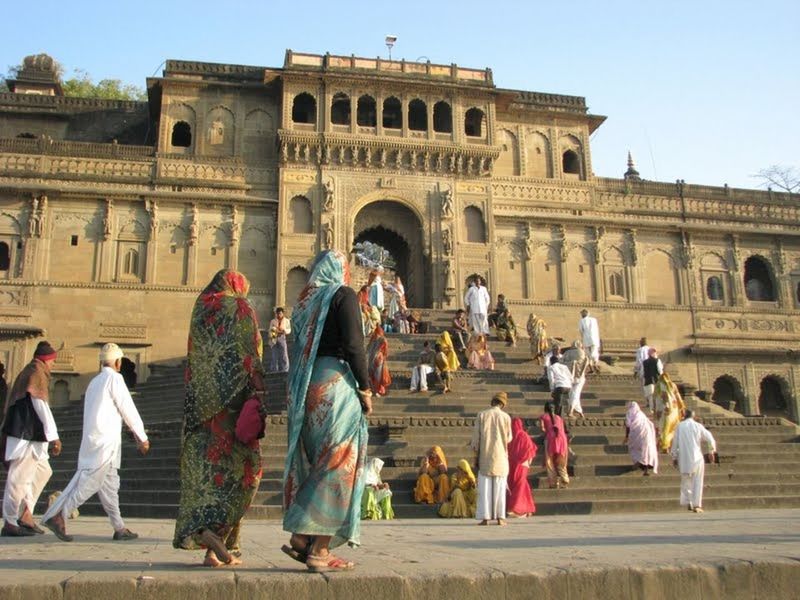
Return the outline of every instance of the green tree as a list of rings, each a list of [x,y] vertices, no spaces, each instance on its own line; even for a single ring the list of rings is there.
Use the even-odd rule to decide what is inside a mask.
[[[75,76],[66,80],[61,84],[65,96],[106,99],[113,100],[134,100],[141,101],[147,99],[146,90],[130,84],[124,84],[120,79],[104,79],[95,84],[90,75],[83,70],[75,69]]]

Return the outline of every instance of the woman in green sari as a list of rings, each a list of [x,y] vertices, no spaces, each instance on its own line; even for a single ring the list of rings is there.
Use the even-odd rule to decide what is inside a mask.
[[[247,297],[249,283],[242,273],[221,269],[196,300],[190,323],[181,463],[181,497],[173,544],[178,549],[207,549],[204,566],[216,567],[222,564],[240,564],[238,548],[240,522],[258,489],[262,472],[258,437],[241,442],[241,429],[248,424],[263,436],[263,420],[256,395],[263,390],[262,343],[255,312]]]

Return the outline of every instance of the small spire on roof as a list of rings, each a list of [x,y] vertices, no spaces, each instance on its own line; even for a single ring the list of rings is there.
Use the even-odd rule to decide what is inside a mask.
[[[630,151],[628,151],[627,162],[627,170],[624,175],[624,179],[627,181],[640,181],[641,179],[639,172],[635,168],[633,159]]]

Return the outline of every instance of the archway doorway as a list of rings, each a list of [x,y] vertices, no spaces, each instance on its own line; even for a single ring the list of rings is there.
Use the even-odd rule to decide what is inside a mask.
[[[429,283],[429,266],[423,256],[423,227],[417,215],[409,208],[395,201],[382,200],[368,204],[359,211],[354,219],[353,244],[369,242],[383,248],[390,257],[394,265],[393,269],[402,278],[406,292],[407,305],[411,307],[430,307],[432,296]]]
[[[713,388],[712,401],[717,404],[728,410],[739,412],[743,412],[743,396],[741,386],[735,378],[727,375],[723,375],[716,379],[713,384]]]
[[[760,382],[760,391],[758,403],[760,414],[768,416],[777,416],[792,420],[788,399],[788,386],[776,376],[767,376]]]

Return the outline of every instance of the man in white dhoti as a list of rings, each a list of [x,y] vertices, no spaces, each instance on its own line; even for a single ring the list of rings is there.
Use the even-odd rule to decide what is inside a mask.
[[[679,468],[681,476],[680,506],[687,506],[688,510],[698,513],[703,513],[702,500],[705,463],[702,446],[704,442],[709,446],[709,454],[713,455],[716,451],[716,443],[710,432],[702,425],[694,421],[692,411],[687,409],[683,420],[676,428],[671,447],[671,455],[673,459],[673,464]]]
[[[469,311],[469,321],[475,333],[479,335],[488,335],[490,332],[488,322],[488,311],[491,299],[487,290],[483,285],[481,277],[476,277],[470,286],[464,297],[464,303],[467,307]]]
[[[35,524],[32,516],[40,494],[52,475],[52,470],[49,463],[48,448],[55,457],[61,452],[61,443],[49,404],[50,368],[56,357],[56,352],[48,342],[42,341],[37,345],[33,359],[18,375],[7,398],[5,407],[2,434],[5,438],[5,453],[3,457],[8,469],[2,508],[4,523],[0,535],[16,537],[30,536],[45,532]]]
[[[579,333],[586,353],[589,359],[590,368],[590,372],[596,372],[599,360],[600,344],[599,326],[596,318],[589,316],[588,310],[584,309],[581,312],[581,318],[579,322]]]
[[[503,411],[507,403],[507,393],[499,392],[493,396],[490,407],[477,415],[470,447],[477,453],[477,468],[478,472],[476,517],[481,525],[488,525],[489,521],[497,519],[497,525],[505,525],[506,512],[507,478],[509,471],[509,463],[507,445],[512,440],[511,417]]]
[[[422,392],[428,391],[427,375],[434,372],[435,352],[430,349],[430,341],[425,341],[423,345],[423,350],[420,354],[417,365],[413,367],[412,372],[409,391],[414,392],[418,390]]]
[[[369,289],[369,301],[370,305],[378,309],[379,313],[383,311],[385,307],[384,292],[383,284],[381,275],[384,271],[383,267],[379,267],[370,274]]]
[[[99,359],[102,366],[100,373],[93,378],[86,390],[84,404],[83,433],[79,454],[77,472],[62,493],[42,517],[42,524],[63,541],[72,541],[72,537],[66,533],[65,523],[70,513],[96,493],[114,528],[113,540],[133,540],[139,536],[126,528],[120,513],[118,495],[120,481],[118,473],[121,456],[121,432],[123,420],[136,437],[138,449],[143,456],[148,452],[150,445],[141,419],[129,392],[119,371],[123,354],[120,348],[114,343],[107,343],[101,349]]]

